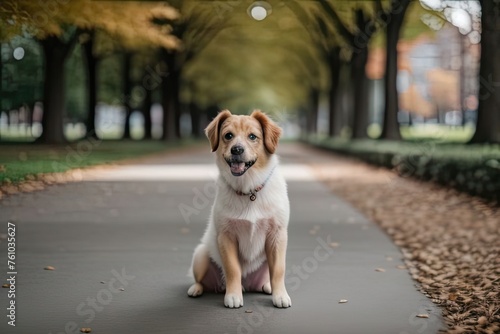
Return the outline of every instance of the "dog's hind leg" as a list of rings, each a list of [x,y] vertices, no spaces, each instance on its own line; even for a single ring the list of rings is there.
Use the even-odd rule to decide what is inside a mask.
[[[271,284],[272,283],[268,282],[263,285],[262,290],[263,292],[270,295],[271,293],[272,295],[272,291]]]
[[[243,285],[244,291],[263,292],[267,294],[271,294],[272,292],[270,280],[269,267],[267,262],[264,262],[257,270],[253,272],[248,274],[247,276],[243,278]]]
[[[199,296],[203,294],[203,286],[201,283],[207,272],[209,268],[210,264],[210,259],[207,247],[203,244],[199,244],[196,248],[193,255],[192,270],[195,282],[188,290],[188,295],[191,297],[195,297]]]

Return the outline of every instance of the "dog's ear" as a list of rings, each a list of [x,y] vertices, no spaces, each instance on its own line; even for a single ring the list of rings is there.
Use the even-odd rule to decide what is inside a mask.
[[[282,133],[282,129],[275,123],[265,114],[259,110],[254,110],[250,116],[258,120],[261,125],[263,132],[264,140],[264,144],[267,151],[272,154],[275,152],[278,145],[278,141]]]
[[[216,151],[219,145],[219,134],[222,124],[226,119],[232,115],[229,110],[223,110],[217,115],[205,129],[205,133],[211,145],[212,152]]]

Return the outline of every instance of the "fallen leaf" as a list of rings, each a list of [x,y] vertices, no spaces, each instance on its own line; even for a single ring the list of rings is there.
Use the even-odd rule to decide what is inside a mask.
[[[386,270],[382,268],[376,268],[375,271],[380,272],[385,272]]]
[[[336,242],[333,242],[329,243],[329,245],[331,248],[335,248],[339,247],[340,244]]]
[[[92,329],[90,328],[82,328],[81,327],[80,332],[85,333],[91,333]]]
[[[7,284],[2,284],[2,288],[10,288],[10,284],[6,283]]]
[[[429,318],[429,315],[427,314],[417,314],[416,317],[421,318]]]
[[[245,313],[253,313],[253,311],[249,309],[245,310]]]
[[[52,271],[55,270],[55,267],[51,266],[48,266],[44,267],[44,270],[48,270]]]

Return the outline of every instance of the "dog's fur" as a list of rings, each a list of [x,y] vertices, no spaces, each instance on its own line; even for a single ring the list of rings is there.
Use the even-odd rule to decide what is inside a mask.
[[[205,233],[193,256],[192,267],[195,283],[188,289],[188,296],[195,297],[200,295],[205,291],[225,291],[224,305],[228,308],[238,308],[243,306],[242,291],[257,291],[272,294],[273,304],[277,307],[286,308],[291,306],[291,300],[286,290],[284,281],[287,240],[287,229],[289,217],[289,204],[286,183],[278,167],[278,158],[275,153],[282,130],[261,111],[256,110],[250,116],[242,115],[232,115],[228,110],[224,110],[209,124],[205,131],[211,145],[212,151],[216,153],[216,161],[219,171],[216,197]],[[255,201],[251,201],[249,194],[264,183],[264,187],[255,193]],[[234,154],[236,147],[245,150],[242,154]]]

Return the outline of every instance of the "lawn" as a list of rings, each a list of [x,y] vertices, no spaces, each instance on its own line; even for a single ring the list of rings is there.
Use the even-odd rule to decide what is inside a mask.
[[[191,140],[168,143],[157,141],[114,141],[85,140],[61,146],[51,146],[20,143],[16,144],[0,143],[0,184],[6,182],[16,183],[41,173],[64,172],[74,168],[113,163],[118,161],[166,151],[181,147],[198,144],[198,142]]]

